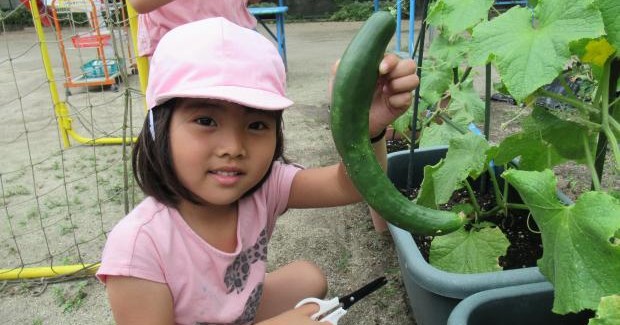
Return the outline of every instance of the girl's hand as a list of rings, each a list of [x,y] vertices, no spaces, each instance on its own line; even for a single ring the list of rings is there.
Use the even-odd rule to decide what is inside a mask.
[[[377,135],[397,118],[408,110],[412,102],[413,92],[419,85],[419,81],[416,71],[417,67],[415,62],[411,59],[401,59],[394,54],[386,54],[379,66],[379,77],[372,104],[369,114],[369,133],[371,138]]]
[[[416,73],[417,65],[412,59],[400,59],[396,54],[386,54],[381,62],[379,66],[379,77],[373,100],[369,114],[369,132],[371,139],[377,135],[410,107],[413,96],[412,92],[416,89],[419,84],[419,80]],[[339,63],[339,59],[331,68],[331,77],[329,81],[329,94],[331,94],[333,81]]]
[[[314,313],[318,312],[319,308],[317,304],[306,304],[297,308],[289,310],[273,318],[264,321],[257,324],[258,325],[288,325],[292,324],[299,325],[324,325],[331,324],[328,322],[321,322],[315,321],[310,318]]]

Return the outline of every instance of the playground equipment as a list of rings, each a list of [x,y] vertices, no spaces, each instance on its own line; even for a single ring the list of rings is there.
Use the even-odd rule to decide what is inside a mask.
[[[288,11],[288,7],[284,5],[284,0],[278,0],[278,6],[268,7],[253,7],[249,8],[250,13],[252,13],[269,34],[277,43],[278,50],[282,58],[286,68],[287,68],[286,44],[285,37],[285,21],[284,14]],[[273,33],[263,20],[264,17],[275,16],[276,24],[276,34]]]
[[[49,6],[54,24],[66,79],[64,84],[67,97],[71,94],[69,89],[73,87],[110,86],[113,91],[119,90],[117,83],[120,79],[121,70],[124,66],[124,59],[116,57],[112,42],[114,37],[119,37],[124,40],[120,42],[122,44],[127,44],[128,53],[131,53],[130,42],[123,41],[128,39],[128,28],[126,24],[126,14],[123,3],[110,2],[102,3],[97,0],[52,0]],[[71,37],[72,48],[66,46],[59,15],[72,15],[76,13],[85,13],[88,20],[90,29],[86,32],[74,33]],[[91,48],[96,50],[96,58],[90,60],[81,65],[81,73],[76,75],[71,68],[71,63],[67,51],[71,49],[85,49]],[[120,19],[123,23],[119,33],[114,33],[114,31],[107,28],[106,19],[114,19],[113,14],[120,12]],[[133,62],[128,62],[132,66]]]

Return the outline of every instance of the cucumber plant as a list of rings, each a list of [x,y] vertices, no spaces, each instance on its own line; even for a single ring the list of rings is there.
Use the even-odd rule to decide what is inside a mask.
[[[422,144],[436,144],[435,140],[423,138],[434,131],[449,147],[447,157],[434,166],[426,166],[424,180],[415,203],[435,210],[445,203],[455,190],[464,188],[471,196],[470,206],[458,210],[469,214],[467,227],[434,239],[431,248],[431,265],[435,254],[441,254],[439,268],[464,272],[488,271],[497,268],[497,258],[504,254],[508,244],[504,235],[485,220],[492,213],[505,213],[509,209],[528,209],[541,234],[543,245],[543,256],[538,262],[539,269],[555,287],[554,312],[564,314],[590,309],[600,312],[590,324],[600,324],[620,317],[618,308],[608,307],[620,304],[620,193],[617,186],[620,172],[620,105],[618,81],[620,74],[620,11],[617,0],[548,0],[530,1],[530,7],[514,7],[502,13],[493,12],[492,1],[435,0],[430,7],[428,21],[442,33],[433,43],[429,64],[424,64],[421,85],[422,98],[430,109],[422,114]],[[480,106],[470,91],[470,67],[481,67],[492,63],[499,75],[502,87],[528,114],[521,122],[521,130],[508,136],[498,144],[489,143],[483,137],[464,132],[464,122],[479,122]],[[580,194],[573,204],[563,205],[556,197],[557,178],[553,168],[566,163],[585,165],[591,177],[591,189]],[[483,175],[488,178],[496,198],[495,207],[484,210],[477,203],[470,182]],[[583,71],[592,90],[587,94],[577,93],[569,87],[566,78],[577,70]],[[507,192],[495,175],[493,165],[504,167],[503,179],[517,190],[523,203],[508,202]],[[541,105],[540,98],[550,98],[563,105],[561,109],[551,109]],[[464,270],[465,261],[483,260],[479,270]],[[545,87],[556,80],[565,90],[563,94],[548,91]],[[510,162],[515,159],[520,162],[517,170]],[[437,105],[442,99],[450,101],[448,105]],[[495,16],[489,19],[489,10]],[[605,164],[608,171],[603,177]]]

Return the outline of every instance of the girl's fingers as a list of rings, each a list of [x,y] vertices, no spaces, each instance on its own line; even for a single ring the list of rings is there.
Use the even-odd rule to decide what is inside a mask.
[[[390,68],[386,73],[382,73],[380,64],[380,73],[385,77],[389,79],[394,79],[416,73],[417,66],[414,60],[410,59],[399,59],[396,55],[392,54],[387,54],[382,63],[386,61],[386,66]]]
[[[411,92],[403,92],[405,93],[400,93],[390,96],[388,99],[389,106],[395,109],[399,110],[408,108],[411,105],[413,96]]]
[[[380,75],[388,75],[392,73],[399,63],[399,58],[394,54],[386,54],[380,63],[379,67],[379,71]]]
[[[409,74],[402,77],[390,80],[384,85],[383,90],[384,93],[393,94],[404,92],[410,92],[416,88],[419,84],[419,79],[417,75],[413,74]]]
[[[306,304],[305,304],[296,308],[299,312],[306,316],[310,317],[314,314],[319,311],[319,307],[317,304],[313,303],[308,303]]]

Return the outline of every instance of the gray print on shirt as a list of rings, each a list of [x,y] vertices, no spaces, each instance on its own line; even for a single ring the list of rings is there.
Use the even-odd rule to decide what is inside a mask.
[[[196,325],[245,325],[252,324],[254,321],[263,291],[263,284],[259,283],[254,289],[250,295],[245,305],[243,314],[238,317],[233,323],[227,324],[201,323],[196,323]]]
[[[228,293],[235,291],[239,293],[243,291],[250,273],[250,265],[259,261],[267,261],[267,245],[268,241],[267,234],[267,230],[263,229],[258,238],[256,243],[251,247],[240,253],[235,259],[232,264],[228,266],[224,279],[224,283],[228,289]]]

